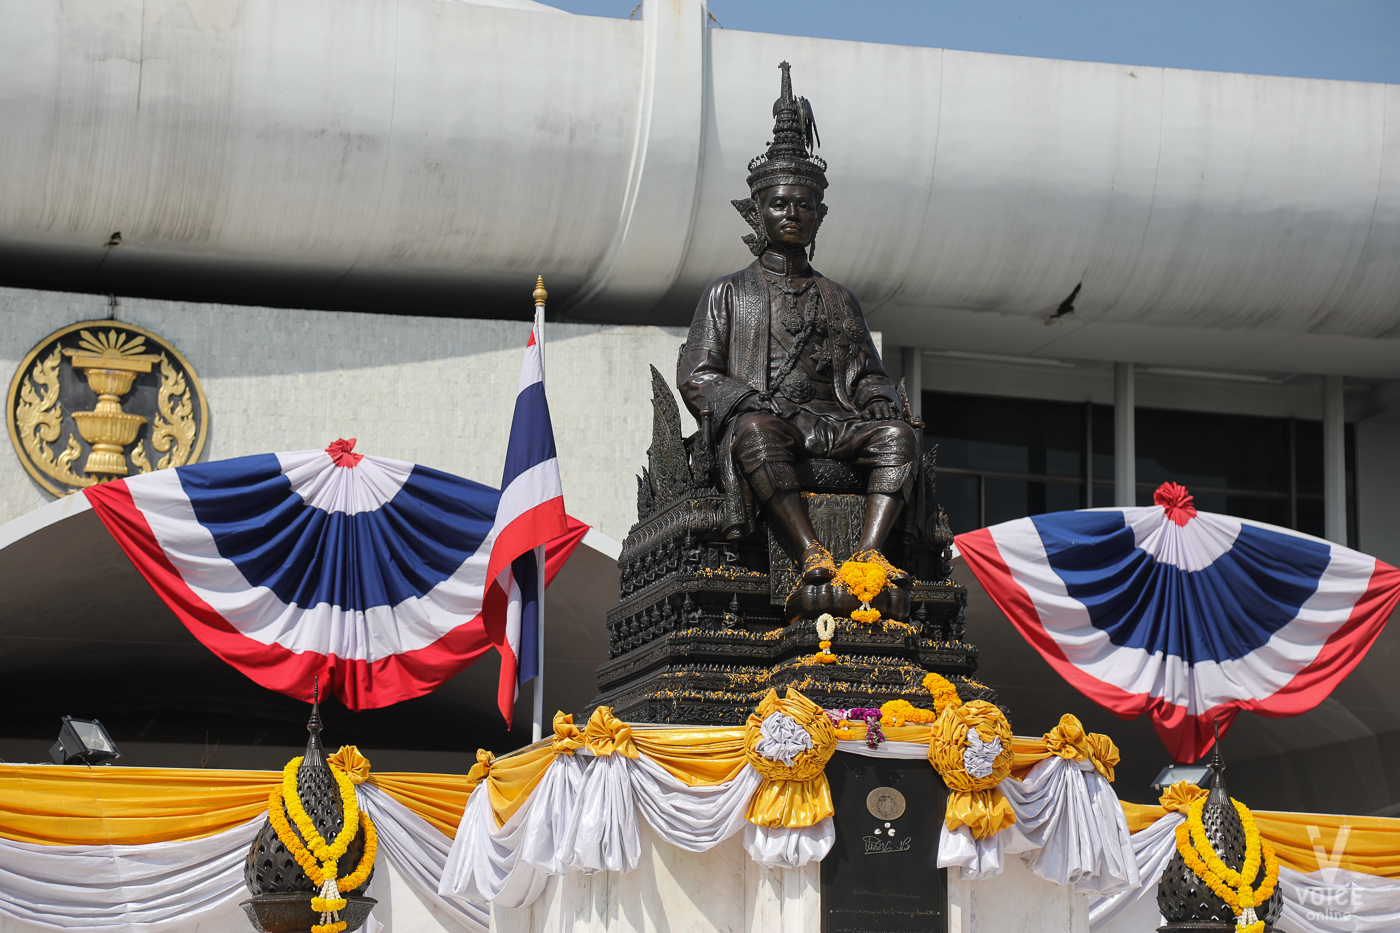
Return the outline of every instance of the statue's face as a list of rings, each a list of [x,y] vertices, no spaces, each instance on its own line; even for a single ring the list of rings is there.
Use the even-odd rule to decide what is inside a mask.
[[[809,186],[781,185],[765,189],[760,196],[759,211],[769,244],[806,248],[811,243],[823,212],[820,195]]]

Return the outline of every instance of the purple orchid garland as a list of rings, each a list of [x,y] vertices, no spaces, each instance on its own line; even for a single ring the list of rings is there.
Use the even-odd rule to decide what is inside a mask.
[[[882,714],[881,710],[868,708],[855,708],[850,710],[840,709],[828,709],[824,711],[834,726],[839,727],[842,721],[863,720],[867,727],[866,741],[869,748],[873,750],[886,740],[880,725]]]

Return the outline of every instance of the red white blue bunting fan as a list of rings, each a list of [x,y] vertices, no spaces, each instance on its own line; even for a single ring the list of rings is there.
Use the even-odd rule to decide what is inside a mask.
[[[1015,520],[957,536],[955,546],[994,601],[1049,664],[1085,695],[1126,719],[1147,713],[1176,762],[1194,762],[1209,749],[1217,716],[1223,731],[1241,709],[1272,716],[1297,716],[1323,701],[1364,656],[1400,599],[1400,570],[1353,550],[1283,528],[1196,510],[1186,489],[1170,482],[1159,489],[1151,507],[1057,512]]]
[[[322,450],[252,456],[157,471],[84,490],[98,516],[155,591],[202,643],[259,684],[308,701],[314,674],[351,709],[378,708],[430,692],[490,648],[504,646],[508,596],[499,583],[512,558],[494,546],[512,516],[501,514],[502,493],[490,487],[411,463],[349,452],[350,440]],[[588,527],[573,521],[574,528],[550,548],[547,577],[551,579]]]
[[[353,453],[354,439],[337,441],[324,450],[260,455],[148,473],[84,490],[97,515],[160,597],[202,643],[259,684],[306,701],[315,675],[351,709],[379,708],[428,693],[494,646],[502,658],[497,704],[509,724],[520,685],[538,672],[540,572],[547,586],[589,528],[566,515],[539,350],[540,309],[525,350],[500,490],[412,463]]]

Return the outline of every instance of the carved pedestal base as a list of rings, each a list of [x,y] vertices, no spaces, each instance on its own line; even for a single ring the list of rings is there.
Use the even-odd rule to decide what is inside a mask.
[[[818,660],[819,640],[813,622],[800,622],[789,627],[782,644],[800,650],[773,664],[768,682],[782,694],[787,686],[793,686],[814,702],[828,709],[877,708],[887,702],[901,698],[920,708],[932,709],[931,695],[922,682],[931,670],[955,683],[963,700],[984,699],[995,701],[994,692],[970,678],[976,668],[976,648],[959,642],[940,642],[922,636],[919,626],[885,619],[869,624],[838,618],[831,648],[837,661],[828,664]]]
[[[931,708],[931,695],[921,684],[928,671],[935,671],[955,682],[964,698],[995,699],[988,689],[969,680],[977,665],[977,648],[961,641],[961,616],[966,590],[955,584],[918,584],[906,594],[916,607],[914,623],[882,619],[869,625],[838,618],[832,648],[839,661],[825,665],[816,660],[820,642],[813,620],[802,620],[786,626],[754,584],[763,578],[739,574],[683,573],[658,581],[608,614],[613,633],[632,631],[627,618],[648,620],[634,636],[638,643],[620,651],[615,637],[614,657],[599,668],[599,695],[579,719],[599,705],[611,706],[619,719],[634,722],[740,725],[768,689],[795,686],[815,702],[829,708],[876,707],[889,700],[905,699],[917,706]]]

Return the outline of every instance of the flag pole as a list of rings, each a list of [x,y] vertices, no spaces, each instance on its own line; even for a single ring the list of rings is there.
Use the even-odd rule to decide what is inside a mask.
[[[537,567],[537,673],[534,679],[533,698],[532,742],[540,742],[543,732],[544,710],[544,694],[543,689],[545,665],[544,643],[545,625],[546,554],[544,544],[535,548]],[[535,305],[534,326],[537,330],[537,343],[540,356],[542,383],[545,363],[545,305],[548,297],[540,274],[533,294]]]

